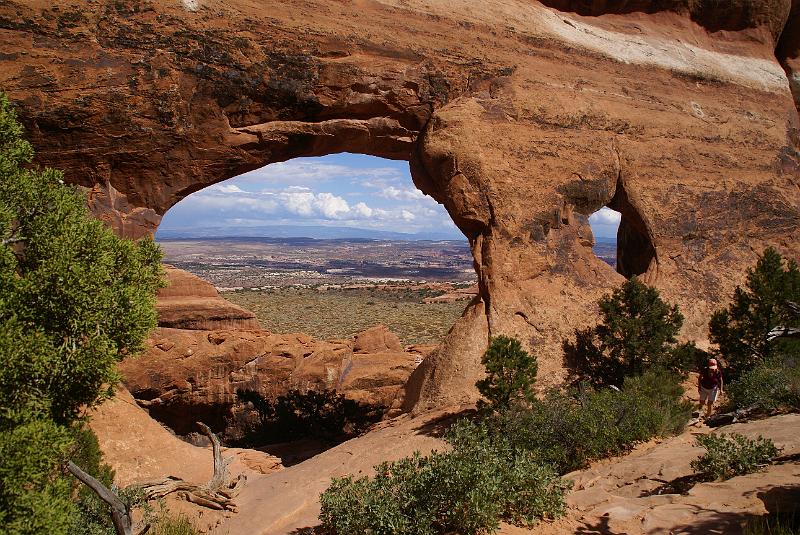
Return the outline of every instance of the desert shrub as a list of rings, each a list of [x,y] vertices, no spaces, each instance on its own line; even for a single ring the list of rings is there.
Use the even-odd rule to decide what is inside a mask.
[[[488,406],[494,409],[506,408],[514,402],[529,401],[535,398],[533,388],[538,370],[538,364],[536,358],[530,355],[523,349],[519,340],[501,335],[491,339],[489,346],[482,357],[482,362],[485,367],[487,376],[476,383],[478,390],[488,401]]]
[[[800,340],[787,338],[768,339],[768,334],[774,327],[800,327],[800,316],[792,310],[786,301],[800,302],[800,270],[794,260],[785,261],[777,251],[770,247],[760,256],[755,266],[747,270],[745,289],[737,286],[729,308],[716,311],[711,318],[709,325],[710,340],[718,346],[720,354],[726,363],[729,379],[733,379],[763,362],[769,361],[779,355],[789,355],[800,356]]]
[[[268,399],[254,391],[237,390],[237,400],[251,403],[258,416],[258,424],[255,428],[246,430],[245,436],[240,442],[244,445],[261,445],[305,438],[314,438],[334,443],[343,441],[363,433],[373,424],[381,419],[385,408],[356,402],[333,390],[309,391],[304,393],[298,390],[292,390],[274,400]]]
[[[173,516],[164,511],[154,520],[152,535],[198,535],[199,533],[192,523],[184,516]]]
[[[556,518],[564,513],[564,494],[569,485],[559,479],[552,469],[541,464],[529,452],[517,451],[507,445],[468,435],[456,439],[452,451],[431,453],[425,457],[419,454],[391,463],[384,463],[378,466],[374,477],[334,479],[330,487],[322,494],[320,519],[324,528],[337,535],[392,535],[400,533],[408,535],[430,535],[456,532],[465,535],[494,532],[502,520],[521,525],[530,525],[540,518]]]
[[[599,304],[602,320],[596,327],[575,331],[575,342],[565,341],[563,345],[567,365],[579,379],[587,380],[597,385],[612,385],[621,386],[626,377],[640,375],[650,368],[657,368],[679,371],[690,369],[695,361],[693,344],[678,345],[676,337],[683,323],[683,317],[676,305],[670,306],[661,299],[657,290],[633,277],[611,293],[601,298]]]
[[[136,243],[118,238],[87,212],[85,195],[77,188],[65,186],[60,171],[32,167],[33,149],[22,137],[22,130],[5,95],[0,93],[0,453],[0,534],[46,533],[55,535],[69,532],[79,511],[74,502],[73,480],[60,471],[67,458],[75,454],[80,413],[112,394],[106,386],[117,382],[116,362],[142,349],[144,340],[156,324],[155,293],[161,282],[160,251],[150,239]]]
[[[800,535],[800,512],[796,509],[788,514],[774,514],[761,516],[748,520],[743,527],[742,535]]]
[[[735,408],[746,408],[753,407],[763,410],[768,411],[784,408],[800,410],[800,371],[794,359],[774,359],[770,362],[764,362],[751,369],[741,373],[739,377],[728,384],[727,392],[731,405]]]
[[[638,443],[656,436],[667,436],[681,432],[690,417],[692,408],[690,403],[682,399],[683,390],[676,374],[651,371],[640,377],[626,379],[623,389],[619,391],[608,388],[596,390],[587,385],[569,392],[550,390],[543,398],[532,403],[529,408],[504,411],[488,418],[481,424],[472,424],[487,427],[489,436],[504,437],[517,449],[533,452],[538,459],[564,473],[583,467],[591,460],[623,453]]]
[[[771,440],[760,437],[754,440],[739,434],[733,433],[729,435],[724,434],[710,434],[698,436],[696,440],[706,450],[705,454],[691,463],[691,467],[707,481],[725,480],[735,476],[752,473],[760,469],[778,455],[780,451]]]

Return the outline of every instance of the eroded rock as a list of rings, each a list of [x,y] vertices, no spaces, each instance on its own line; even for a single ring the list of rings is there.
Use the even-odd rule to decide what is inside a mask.
[[[93,211],[125,237],[152,234],[166,210],[194,191],[272,162],[345,151],[409,160],[415,185],[443,204],[471,244],[480,293],[442,345],[417,371],[407,389],[405,408],[421,409],[475,400],[480,357],[490,335],[515,335],[540,358],[540,375],[546,383],[560,376],[562,339],[597,319],[596,300],[624,279],[592,255],[587,216],[606,204],[622,209],[620,265],[624,275],[636,274],[659,289],[665,299],[679,304],[686,318],[683,338],[704,338],[710,312],[724,303],[767,244],[792,258],[800,257],[800,192],[797,106],[798,7],[787,0],[683,1],[648,3],[635,1],[591,2],[511,0],[479,6],[473,1],[378,0],[363,2],[198,2],[107,0],[91,3],[63,0],[56,2],[4,2],[0,7],[0,84],[18,108],[41,163],[65,168],[67,181],[87,188]]]
[[[387,407],[392,405],[411,373],[431,348],[415,347],[404,350],[394,334],[381,325],[357,336],[361,340],[373,340],[369,347],[359,346],[360,352],[354,352],[354,340],[332,341],[319,341],[301,333],[280,335],[261,330],[223,330],[211,331],[159,328],[150,337],[148,350],[141,356],[123,361],[120,366],[126,387],[151,416],[182,436],[195,431],[194,421],[203,421],[215,431],[235,433],[234,409],[237,389],[256,391],[271,400],[292,390],[335,390],[358,402]]]

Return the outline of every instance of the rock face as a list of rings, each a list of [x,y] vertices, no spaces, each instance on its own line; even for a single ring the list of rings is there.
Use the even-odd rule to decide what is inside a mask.
[[[402,351],[402,347],[399,338],[384,325],[378,325],[357,334],[354,338],[353,343],[353,352],[358,353],[396,352]]]
[[[168,328],[206,330],[225,329],[259,330],[260,326],[255,314],[224,299],[210,283],[188,272],[169,266],[165,266],[167,286],[159,290],[157,304],[159,326]]]
[[[119,388],[115,397],[91,412],[90,426],[98,437],[103,456],[103,461],[111,465],[115,472],[115,482],[122,487],[135,483],[160,479],[170,475],[198,484],[208,481],[213,473],[213,460],[210,449],[193,446],[181,440],[162,427],[137,405],[129,392],[123,388]],[[280,459],[262,452],[232,448],[225,448],[225,457],[233,456],[234,460],[229,469],[233,477],[241,473],[249,474],[258,473],[265,474],[282,468]]]
[[[800,4],[788,0],[548,1],[510,0],[478,4],[470,0],[361,0],[284,2],[237,0],[100,0],[88,4],[77,0],[8,0],[0,5],[0,85],[16,104],[41,163],[65,168],[67,180],[88,189],[92,210],[125,237],[152,234],[166,210],[194,191],[272,162],[344,151],[409,160],[415,185],[444,205],[471,244],[480,290],[441,348],[416,370],[407,388],[405,407],[420,409],[474,399],[480,357],[490,335],[514,335],[539,356],[541,376],[553,378],[561,368],[561,339],[596,319],[595,301],[627,276],[638,275],[679,305],[687,318],[683,336],[704,338],[709,313],[724,303],[766,244],[793,258],[800,256],[800,191],[797,111]],[[621,211],[618,274],[592,255],[587,216],[604,205]]]
[[[404,351],[393,333],[381,326],[361,334],[356,339],[378,341],[367,351],[354,352],[354,342],[350,340],[328,342],[315,340],[304,334],[275,335],[266,331],[157,329],[148,341],[149,349],[139,357],[123,361],[120,366],[126,386],[141,405],[147,408],[151,416],[183,436],[196,430],[193,422],[203,421],[216,432],[230,431],[237,389],[255,390],[270,400],[293,389],[306,390],[334,389],[357,401],[376,405],[391,406],[405,382],[426,353],[424,348]]]

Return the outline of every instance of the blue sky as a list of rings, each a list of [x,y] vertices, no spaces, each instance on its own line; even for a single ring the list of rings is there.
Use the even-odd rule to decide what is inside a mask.
[[[317,158],[301,158],[269,165],[196,192],[178,203],[166,213],[159,229],[166,230],[194,229],[208,227],[236,228],[279,225],[347,227],[416,234],[443,233],[458,239],[463,238],[443,207],[415,187],[411,179],[408,163],[355,154],[343,153]],[[590,220],[598,235],[616,235],[613,211],[595,214]]]

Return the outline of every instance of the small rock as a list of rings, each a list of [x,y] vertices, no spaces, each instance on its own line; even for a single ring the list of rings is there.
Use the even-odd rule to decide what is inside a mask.
[[[214,332],[210,332],[207,337],[209,342],[216,345],[220,345],[225,342],[226,338],[225,336],[219,333]]]
[[[166,340],[158,342],[155,346],[156,347],[165,352],[167,352],[171,350],[175,345],[172,341]]]

